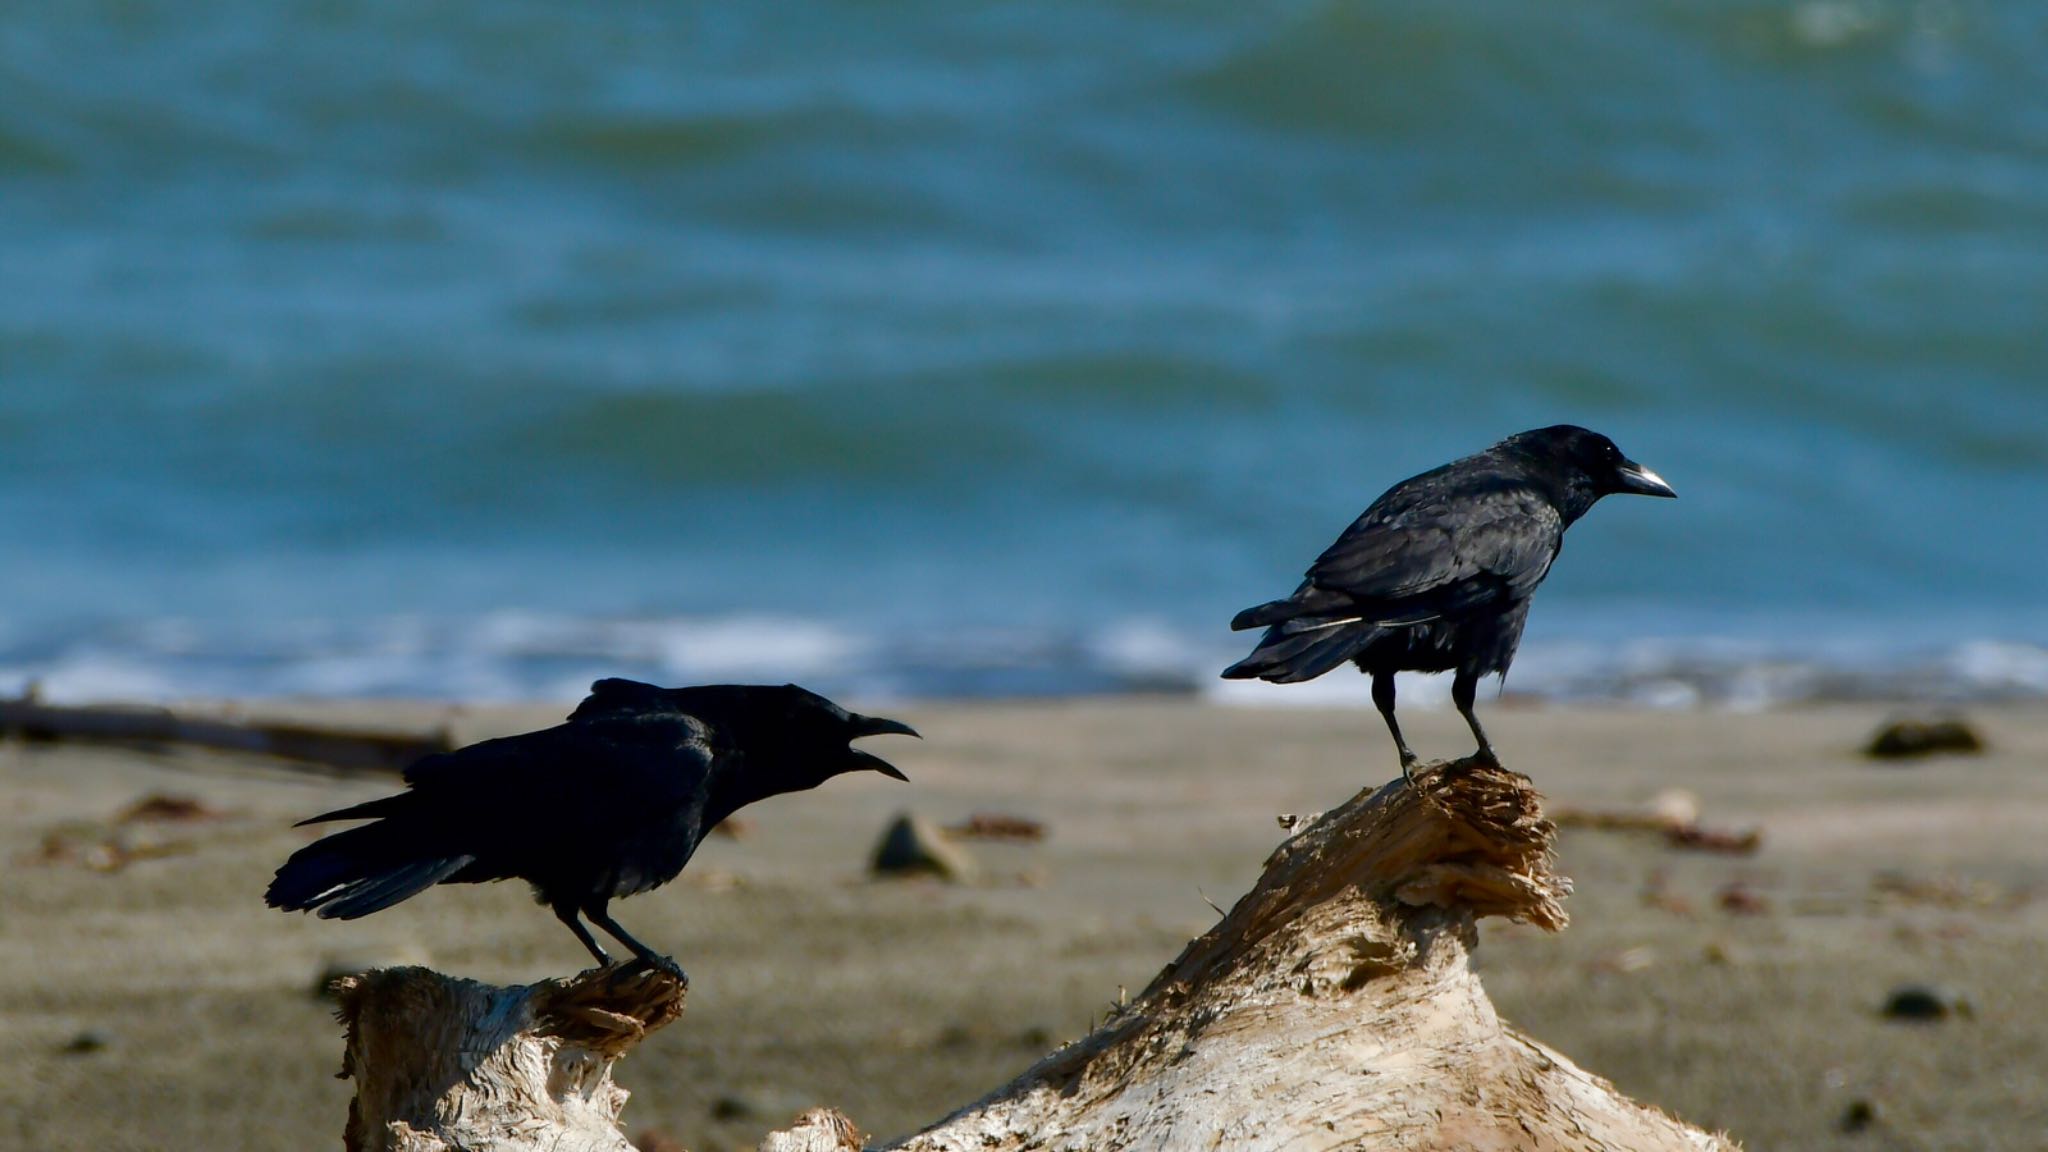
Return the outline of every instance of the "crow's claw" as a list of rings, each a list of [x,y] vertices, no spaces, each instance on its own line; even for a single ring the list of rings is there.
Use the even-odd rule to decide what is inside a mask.
[[[683,968],[672,958],[656,955],[637,956],[619,967],[622,974],[640,971],[658,971],[685,985],[689,984],[689,978]]]

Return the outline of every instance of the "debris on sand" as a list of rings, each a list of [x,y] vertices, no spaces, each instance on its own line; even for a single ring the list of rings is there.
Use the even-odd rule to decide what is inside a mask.
[[[1588,963],[1588,970],[1596,975],[1628,975],[1643,971],[1655,965],[1658,959],[1655,949],[1646,945],[1642,945],[1608,951],[1597,956]]]
[[[967,882],[978,874],[978,866],[965,849],[947,839],[943,831],[922,818],[906,812],[898,815],[885,831],[873,854],[870,869],[874,875],[887,877],[932,876],[952,882]]]
[[[226,818],[226,813],[209,805],[196,797],[178,794],[151,793],[132,803],[118,813],[114,819],[114,824],[147,823],[182,823],[214,821]]]
[[[1552,813],[1552,820],[1560,828],[1586,828],[1611,831],[1640,831],[1661,832],[1672,825],[1672,820],[1664,813],[1657,811],[1654,807],[1639,809],[1590,809],[1571,807],[1561,807]]]
[[[1728,914],[1743,916],[1758,916],[1768,914],[1772,908],[1771,901],[1744,881],[1736,880],[1725,885],[1716,893],[1715,900],[1717,907]]]
[[[1646,806],[1638,809],[1596,809],[1562,808],[1554,814],[1553,820],[1558,827],[1580,827],[1614,831],[1650,832],[1661,835],[1668,846],[1675,849],[1733,855],[1752,855],[1761,848],[1762,832],[1757,828],[1734,830],[1711,828],[1699,824],[1699,800],[1690,792],[1673,789],[1661,793]]]
[[[1986,745],[1974,728],[1959,716],[1895,719],[1882,726],[1864,749],[1864,754],[1872,759],[1887,760],[1914,759],[1941,753],[1976,755],[1985,752]]]
[[[1987,908],[2015,908],[2025,905],[2034,893],[2023,889],[2009,889],[1988,880],[1945,873],[1922,875],[1903,869],[1885,869],[1876,873],[1870,881],[1871,899],[1875,903],[1911,906],[1927,906],[1948,909]]]
[[[1659,792],[1651,801],[1648,807],[1648,814],[1658,819],[1666,829],[1697,826],[1700,819],[1701,806],[1698,796],[1690,790],[1671,788]]]
[[[699,891],[712,892],[729,892],[747,887],[749,881],[738,873],[725,869],[702,867],[689,870],[676,882]]]
[[[712,1119],[722,1122],[751,1121],[766,1121],[773,1117],[795,1115],[810,1106],[812,1101],[800,1091],[782,1086],[753,1085],[738,1088],[719,1095],[711,1104]]]
[[[1664,869],[1658,868],[1650,872],[1640,893],[1640,900],[1644,907],[1687,918],[1695,915],[1695,909],[1691,900],[1671,890],[1669,873]]]
[[[1701,957],[1707,964],[1719,967],[1734,967],[1743,965],[1749,962],[1749,954],[1739,946],[1729,941],[1714,940],[1708,942],[1702,950]]]
[[[46,830],[35,847],[14,857],[15,865],[37,867],[75,866],[102,873],[116,873],[139,861],[188,854],[197,850],[197,842],[164,826],[226,820],[230,815],[193,796],[151,792],[123,807],[109,820],[71,820],[53,826]]]
[[[689,1152],[683,1141],[665,1129],[657,1128],[648,1128],[633,1137],[632,1143],[637,1152]]]
[[[944,830],[947,835],[955,840],[970,839],[1016,842],[1036,842],[1045,839],[1048,830],[1043,822],[1024,817],[1002,813],[978,812],[972,814],[962,823],[947,826]]]
[[[139,861],[188,854],[197,849],[192,840],[139,834],[133,827],[110,828],[96,824],[71,823],[56,827],[45,833],[35,848],[17,855],[13,862],[19,866],[38,867],[74,866],[101,873],[116,873]]]
[[[1749,828],[1738,831],[1705,828],[1697,825],[1667,827],[1665,834],[1667,844],[1674,848],[1732,855],[1753,855],[1761,848],[1762,835],[1760,829]]]
[[[741,840],[751,836],[755,829],[754,822],[750,819],[737,816],[728,816],[713,827],[708,834],[736,840]]]

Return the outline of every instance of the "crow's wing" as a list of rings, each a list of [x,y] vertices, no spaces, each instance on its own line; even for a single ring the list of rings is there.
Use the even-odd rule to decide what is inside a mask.
[[[405,774],[408,791],[324,814],[302,823],[370,819],[374,822],[331,835],[294,853],[274,878],[265,900],[278,908],[316,910],[323,917],[353,918],[376,912],[437,883],[525,877],[546,900],[586,900],[636,892],[660,884],[681,871],[701,837],[708,784],[720,761],[706,726],[687,716],[666,715],[636,720],[614,717],[484,742],[417,762]]]
[[[464,790],[495,782],[544,791],[573,784],[579,785],[632,784],[654,764],[675,756],[694,761],[708,758],[713,737],[707,725],[684,713],[668,712],[655,715],[602,715],[541,730],[484,741],[416,761],[403,772],[403,779],[416,790]],[[688,764],[675,764],[669,772],[656,773],[679,785],[692,774]]]
[[[693,718],[675,713],[658,719],[585,721],[482,742],[420,760],[404,771],[409,792],[317,817],[313,821],[383,817],[407,824],[417,835],[448,839],[452,847],[473,855],[523,857],[532,846],[552,844],[566,850],[672,835],[686,814],[701,807],[716,757],[708,728]]]
[[[1300,599],[1326,601],[1329,610],[1342,605],[1379,624],[1410,624],[1467,611],[1498,600],[1525,598],[1544,579],[1562,541],[1563,521],[1555,506],[1532,486],[1502,476],[1480,486],[1403,485],[1376,502],[1311,567]]]
[[[658,686],[624,678],[613,677],[598,680],[592,684],[589,693],[569,717],[570,721],[598,720],[623,713],[641,716],[675,711],[673,698],[676,692]]]

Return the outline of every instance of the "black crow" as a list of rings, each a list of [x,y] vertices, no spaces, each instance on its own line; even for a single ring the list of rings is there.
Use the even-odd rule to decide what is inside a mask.
[[[624,679],[603,679],[562,725],[426,757],[405,770],[406,792],[316,816],[301,824],[375,818],[375,822],[326,837],[297,851],[279,869],[265,896],[270,907],[315,911],[323,918],[353,919],[387,908],[437,883],[471,883],[521,877],[602,965],[611,959],[580,921],[579,913],[632,951],[643,962],[683,980],[682,968],[627,933],[607,912],[608,901],[658,887],[679,874],[707,832],[735,811],[767,796],[810,789],[841,773],[868,769],[906,780],[893,765],[848,743],[866,735],[918,733],[901,722],[854,714],[801,687],[723,685],[668,689]]]
[[[1608,438],[1580,427],[1561,425],[1519,433],[1488,449],[1401,482],[1382,495],[1319,557],[1294,595],[1239,612],[1232,629],[1268,628],[1256,649],[1222,673],[1225,678],[1296,682],[1317,677],[1348,661],[1372,676],[1372,696],[1398,747],[1404,776],[1417,760],[1395,721],[1395,672],[1455,672],[1451,694],[1486,759],[1498,761],[1472,709],[1477,682],[1484,675],[1507,672],[1523,628],[1531,597],[1560,551],[1565,530],[1603,496],[1620,492],[1673,498],[1674,490],[1654,473],[1626,458]]]

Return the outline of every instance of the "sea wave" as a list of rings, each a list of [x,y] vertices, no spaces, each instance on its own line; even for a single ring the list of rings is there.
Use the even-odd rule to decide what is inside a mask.
[[[2040,386],[2048,270],[2048,127],[2037,92],[2048,24],[2019,0],[1590,0],[1565,12],[1519,3],[960,5],[424,6],[221,1],[200,6],[25,5],[0,44],[0,613],[0,689],[39,678],[58,699],[300,694],[567,699],[604,673],[670,680],[797,678],[832,692],[960,697],[1170,691],[1266,707],[1364,699],[1354,674],[1281,689],[1220,683],[1214,673],[1244,650],[1219,622],[1294,583],[1302,565],[1386,485],[1524,428],[1569,420],[1605,431],[1679,487],[1676,504],[1609,503],[1573,532],[1506,689],[1546,699],[1740,709],[1815,698],[2039,697],[2048,539],[2011,512],[2048,503],[2048,391]],[[1442,702],[1443,679],[1412,677],[1403,701]]]
[[[1222,681],[1215,675],[1242,647],[1234,637],[1192,634],[1156,620],[1138,619],[1078,632],[1005,628],[952,628],[924,637],[784,615],[590,619],[527,613],[495,613],[464,620],[404,617],[352,623],[310,621],[251,630],[168,620],[54,639],[0,629],[0,691],[35,690],[63,702],[160,701],[199,697],[399,697],[466,701],[575,700],[594,678],[619,674],[667,684],[792,681],[858,699],[960,699],[1147,694],[1193,695],[1222,705],[1286,708],[1369,705],[1367,679],[1344,671],[1298,686]],[[1614,643],[1543,641],[1526,645],[1504,689],[1527,701],[1666,709],[1756,710],[1828,701],[1994,702],[2048,699],[2048,645],[1987,638],[1890,649],[1874,637],[1843,636],[1791,644],[1753,637],[1650,638]],[[1448,677],[1403,676],[1403,707],[1448,708]]]

